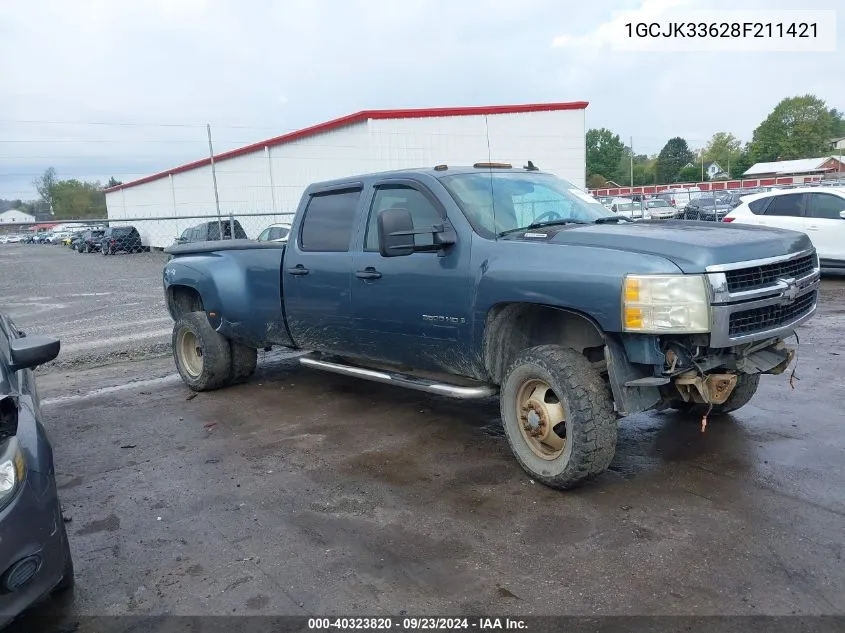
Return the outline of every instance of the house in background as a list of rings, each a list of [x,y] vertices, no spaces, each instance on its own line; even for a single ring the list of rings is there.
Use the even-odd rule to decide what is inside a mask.
[[[23,225],[27,225],[36,221],[36,217],[18,210],[8,210],[0,214],[0,233],[14,233],[20,231]]]
[[[729,174],[725,171],[722,168],[718,163],[714,162],[708,162],[710,163],[705,163],[704,168],[709,180],[725,180],[729,179]]]
[[[715,162],[706,162],[703,168],[706,180],[725,180],[729,179],[729,174],[723,170],[719,164]],[[684,168],[697,167],[701,168],[701,163],[696,163],[690,162]]]
[[[845,152],[845,136],[841,137],[838,137],[830,139],[830,146],[832,150],[841,152]]]

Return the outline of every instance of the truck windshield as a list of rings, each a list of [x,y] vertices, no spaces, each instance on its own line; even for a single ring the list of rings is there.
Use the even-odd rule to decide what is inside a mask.
[[[592,223],[601,218],[616,216],[591,196],[568,182],[552,174],[521,172],[482,173],[475,172],[445,176],[441,181],[460,207],[476,231],[483,236],[490,238],[539,223]]]

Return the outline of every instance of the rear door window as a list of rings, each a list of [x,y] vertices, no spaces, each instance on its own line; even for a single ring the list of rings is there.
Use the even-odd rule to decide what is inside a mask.
[[[812,193],[808,216],[819,219],[831,219],[840,220],[840,212],[845,210],[845,198],[840,197],[832,194],[822,193]]]
[[[300,231],[300,248],[304,251],[333,252],[349,252],[361,188],[354,188],[312,195],[307,207]]]

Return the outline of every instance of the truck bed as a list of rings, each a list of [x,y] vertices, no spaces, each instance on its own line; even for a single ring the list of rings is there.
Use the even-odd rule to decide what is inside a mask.
[[[213,326],[226,337],[251,347],[261,348],[272,345],[293,346],[287,326],[284,308],[281,268],[285,247],[284,243],[257,242],[250,240],[220,240],[170,246],[164,251],[172,256],[165,267],[165,286],[172,292],[179,292],[180,287],[195,289],[202,298],[204,311],[208,313]]]

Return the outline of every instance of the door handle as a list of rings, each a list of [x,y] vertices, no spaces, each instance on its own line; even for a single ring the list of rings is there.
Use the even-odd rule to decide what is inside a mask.
[[[820,227],[816,225],[809,225],[807,228],[810,230],[820,230]]]
[[[307,275],[310,271],[302,265],[298,264],[297,266],[293,267],[287,269],[288,274],[296,276],[302,276]]]
[[[356,272],[356,277],[363,279],[378,279],[382,277],[382,274],[373,267],[368,267],[362,270]]]

